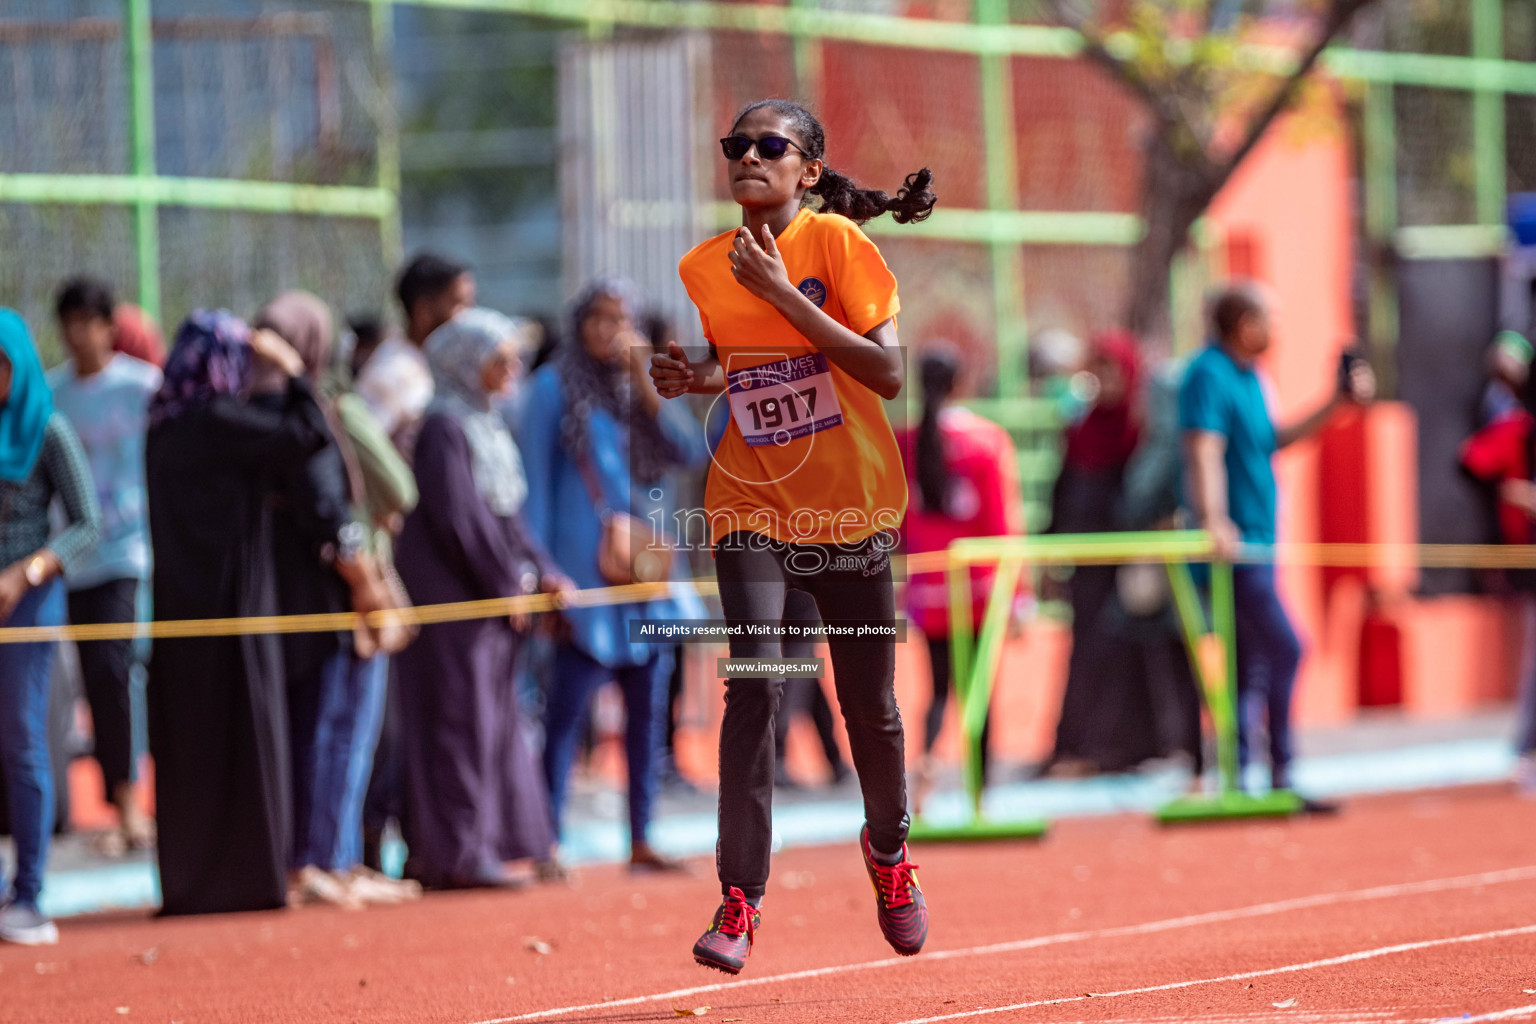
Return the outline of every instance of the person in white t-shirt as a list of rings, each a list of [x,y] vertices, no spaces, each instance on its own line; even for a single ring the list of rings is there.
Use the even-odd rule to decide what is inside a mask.
[[[83,557],[66,575],[70,621],[74,624],[135,622],[140,588],[149,580],[152,559],[148,535],[144,462],[147,406],[162,382],[160,368],[113,349],[113,294],[107,283],[78,276],[63,283],[54,307],[69,360],[47,374],[57,410],[69,420],[83,447],[102,514],[102,538],[94,552]],[[121,831],[109,839],[109,848],[147,848],[153,841],[153,824],[135,798],[136,765],[131,693],[134,651],[131,639],[86,641],[78,644],[83,684],[92,715],[95,757],[101,767],[106,798],[119,810]]]
[[[401,269],[395,288],[404,318],[405,337],[393,334],[378,344],[357,369],[354,388],[399,451],[408,466],[412,464],[417,433],[435,392],[434,379],[421,348],[430,334],[476,302],[475,276],[464,266],[431,252],[419,252]],[[375,753],[373,774],[364,808],[364,864],[372,870],[382,870],[382,843],[385,824],[391,817],[399,820],[404,811],[403,749],[397,684],[391,679],[380,739]]]
[[[415,430],[434,394],[433,378],[421,349],[427,337],[459,312],[474,305],[476,293],[474,276],[467,268],[431,252],[420,252],[403,268],[395,287],[405,321],[405,337],[391,336],[382,342],[363,366],[357,378],[356,390],[409,462]]]

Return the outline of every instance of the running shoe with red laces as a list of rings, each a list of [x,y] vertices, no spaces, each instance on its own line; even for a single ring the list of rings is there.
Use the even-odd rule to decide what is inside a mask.
[[[884,865],[875,861],[868,837],[867,823],[860,833],[861,850],[877,899],[877,913],[881,931],[888,942],[899,955],[911,956],[920,952],[926,940],[929,919],[925,900],[914,873],[919,866],[909,861],[907,846],[903,844],[900,861],[893,865]]]
[[[734,975],[741,971],[752,946],[754,935],[761,922],[761,911],[747,902],[741,889],[732,887],[717,911],[710,927],[695,944],[693,952],[696,963]]]

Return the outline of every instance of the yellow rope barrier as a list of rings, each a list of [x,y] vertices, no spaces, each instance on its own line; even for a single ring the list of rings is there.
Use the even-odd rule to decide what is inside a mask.
[[[1513,545],[1284,542],[1274,545],[1246,545],[1236,560],[1240,564],[1279,564],[1327,567],[1381,568],[1536,569],[1536,545]],[[1120,564],[1163,561],[1162,555],[1150,554],[1143,557],[1118,553],[1079,553],[1072,557],[1050,555],[1037,560],[1063,564]],[[949,563],[949,552],[934,551],[911,556],[906,559],[907,573],[944,571]],[[967,558],[972,564],[979,565],[998,560],[989,556]]]
[[[352,631],[360,618],[352,612],[318,614],[69,625],[46,627],[0,627],[0,644],[64,640],[77,641],[148,638],[159,639],[270,634]],[[565,607],[580,607],[630,603],[665,597],[674,586],[693,586],[702,596],[717,593],[714,580],[625,585],[576,591],[566,596],[540,594],[431,605],[370,613],[368,623],[376,628],[397,625],[421,625],[504,617],[519,614],[553,611]]]
[[[1536,545],[1474,545],[1470,544],[1358,543],[1287,542],[1276,545],[1266,557],[1239,557],[1240,562],[1265,562],[1332,567],[1393,568],[1524,569],[1536,569]]]
[[[1238,562],[1341,567],[1413,569],[1425,568],[1536,569],[1536,545],[1395,544],[1289,542],[1270,546],[1246,546]],[[0,627],[0,644],[69,640],[74,641],[147,638],[156,639],[351,631],[359,620],[354,612],[320,614],[69,625],[45,627]],[[714,579],[702,579],[585,589],[562,596],[542,594],[420,606],[402,610],[374,612],[367,619],[376,628],[399,624],[424,625],[554,611],[564,607],[590,607],[638,602],[665,597],[674,587],[691,586],[704,597],[718,593]],[[945,571],[950,560],[949,551],[932,551],[905,557],[902,567],[907,574]],[[1157,555],[1097,554],[1078,550],[1071,564],[1119,564],[1163,560]],[[1051,561],[1064,561],[1066,556],[1052,554]]]

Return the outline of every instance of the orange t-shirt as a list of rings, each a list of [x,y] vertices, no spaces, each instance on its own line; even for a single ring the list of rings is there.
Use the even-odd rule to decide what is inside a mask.
[[[697,246],[680,261],[680,276],[700,315],[704,333],[716,349],[729,386],[716,400],[730,404],[730,423],[714,455],[704,494],[713,542],[737,530],[747,530],[794,543],[850,544],[899,525],[906,509],[907,489],[900,454],[880,396],[835,365],[766,301],[755,296],[733,278],[729,256],[736,232],[732,230]],[[792,282],[834,320],[862,336],[899,311],[896,282],[876,247],[849,218],[802,209],[775,242]]]

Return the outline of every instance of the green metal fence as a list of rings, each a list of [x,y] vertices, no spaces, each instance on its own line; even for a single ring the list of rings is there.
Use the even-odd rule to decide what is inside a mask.
[[[54,335],[47,301],[61,276],[82,269],[102,274],[155,315],[175,320],[195,304],[227,305],[248,312],[263,292],[302,282],[339,304],[376,300],[386,263],[399,253],[398,170],[387,92],[390,10],[355,4],[213,4],[176,0],[11,0],[0,17],[0,173],[0,302],[20,307],[50,351]]]
[[[0,145],[0,296],[45,328],[48,277],[82,264],[111,272],[151,311],[174,320],[194,301],[239,305],[256,286],[306,284],[337,302],[382,302],[386,269],[400,255],[400,148],[390,89],[393,5],[389,0],[14,0],[0,19],[0,109],[21,108],[0,130],[21,137],[26,109],[69,111],[92,102],[89,85],[38,85],[67,57],[100,65],[81,78],[121,83],[121,94],[102,98],[101,144],[67,160],[28,162],[24,147]],[[782,4],[655,0],[418,0],[415,6],[541,19],[598,38],[641,30],[706,32],[754,87],[790,89],[813,99],[847,86],[838,73],[851,61],[878,70],[899,91],[902,68],[924,69],[923,91],[943,90],[942,108],[896,126],[916,138],[960,138],[948,159],[950,180],[976,177],[921,226],[873,225],[910,295],[933,270],[934,291],[968,295],[987,351],[993,398],[980,406],[1017,432],[1036,524],[1054,468],[1051,407],[1026,399],[1029,331],[1057,325],[1082,330],[1113,323],[1129,251],[1140,231],[1132,190],[1107,179],[1090,194],[1065,179],[1134,159],[1134,109],[1078,57],[1081,40],[1069,29],[1023,22],[1010,0],[924,4],[944,17],[907,17],[899,0],[790,0]],[[1536,63],[1536,5],[1529,0],[1464,0],[1403,6],[1383,0],[1349,44],[1329,50],[1323,66],[1349,84],[1357,103],[1365,239],[1408,258],[1494,254],[1503,244],[1506,189],[1536,187]],[[199,68],[232,60],[259,38],[269,67],[226,73],[218,92],[233,106],[241,85],[298,60],[288,107],[319,107],[300,132],[314,135],[312,159],[270,160],[254,151],[203,172],[164,170],[172,127],[221,120],[218,112],[197,108]],[[1385,261],[1370,267],[1373,339],[1386,348],[1395,333],[1391,274]],[[1049,122],[1053,109],[1091,89],[1103,91],[1098,137]],[[1286,54],[1253,47],[1243,57],[1253,66],[1284,70]],[[1431,7],[1449,28],[1430,42],[1413,35]],[[1179,305],[1198,293],[1197,268],[1175,282]],[[274,121],[262,144],[275,153],[293,132]],[[1049,150],[1029,129],[1047,123],[1063,141]],[[842,159],[883,166],[867,142]],[[197,39],[222,39],[218,53],[197,55]],[[722,225],[736,216],[727,204],[716,211]],[[283,258],[262,257],[276,238]],[[180,110],[165,109],[174,84]],[[1094,281],[1092,297],[1073,291]]]

